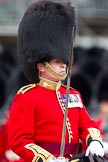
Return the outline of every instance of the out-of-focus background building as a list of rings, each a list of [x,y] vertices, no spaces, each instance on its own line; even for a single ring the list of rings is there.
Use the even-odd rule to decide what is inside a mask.
[[[108,84],[107,80],[108,74],[108,0],[70,0],[72,4],[76,9],[77,22],[78,30],[75,42],[74,43],[74,61],[72,71],[71,82],[71,86],[80,92],[82,96],[85,105],[88,111],[93,118],[95,118],[99,115],[100,111],[100,104],[102,108],[102,103],[108,103]],[[24,85],[29,83],[24,76],[21,71],[19,67],[17,56],[17,36],[18,26],[21,19],[24,13],[28,6],[36,0],[0,0],[0,84],[0,125],[5,122],[6,112],[8,111],[14,95],[20,87]],[[60,2],[65,2],[68,0],[51,0]],[[103,82],[103,76],[106,76],[106,82]],[[105,110],[108,110],[108,105],[107,105]]]

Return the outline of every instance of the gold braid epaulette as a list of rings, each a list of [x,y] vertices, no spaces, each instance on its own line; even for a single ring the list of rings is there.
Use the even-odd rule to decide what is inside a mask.
[[[17,93],[18,94],[22,93],[23,94],[29,90],[37,86],[35,85],[37,84],[31,84],[24,86],[22,88],[21,87]]]

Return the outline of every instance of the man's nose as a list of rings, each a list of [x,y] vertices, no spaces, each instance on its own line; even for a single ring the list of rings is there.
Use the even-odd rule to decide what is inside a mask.
[[[61,64],[62,67],[66,67],[66,64],[64,63]]]

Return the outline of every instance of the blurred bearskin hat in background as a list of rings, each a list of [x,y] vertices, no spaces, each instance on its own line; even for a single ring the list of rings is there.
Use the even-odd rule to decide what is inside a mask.
[[[99,103],[103,101],[108,101],[108,71],[104,71],[99,77],[99,81],[97,85],[97,100]]]
[[[75,73],[80,70],[80,65],[84,64],[82,63],[86,61],[86,49],[82,47],[78,46],[74,46],[73,51],[73,60],[72,69],[72,73]]]
[[[31,82],[38,82],[39,80],[38,75],[38,71],[36,68],[36,64],[39,63],[52,60],[54,58],[58,58],[62,60],[67,64],[68,64],[69,60],[70,44],[71,40],[71,37],[73,26],[76,30],[75,13],[74,8],[67,4],[62,4],[54,2],[46,1],[40,1],[32,4],[26,11],[23,17],[19,26],[18,37],[18,54],[21,66],[26,76],[30,81]]]
[[[93,83],[89,80],[91,79],[83,73],[79,72],[78,72],[76,73],[75,73],[71,75],[70,84],[71,87],[80,92],[81,95],[85,106],[88,107],[90,103],[92,96],[92,92],[93,94],[92,89],[91,83]],[[66,85],[66,81],[64,84]]]
[[[94,46],[90,48],[89,48],[86,53],[86,54],[88,58],[88,60],[92,59],[93,60],[101,62],[103,59],[103,54],[105,53],[105,49],[100,47]]]
[[[3,47],[2,46],[2,50],[0,52],[0,71],[2,68],[2,72],[3,76],[5,76],[6,81],[8,77],[8,80],[10,76],[12,72],[12,71],[15,67],[16,66],[16,62],[11,48]]]
[[[98,75],[100,75],[101,71],[102,73],[103,68],[101,63],[95,60],[87,60],[87,61],[83,63],[80,67],[80,72],[81,70],[83,74],[84,73],[87,75],[94,81],[97,79]]]
[[[23,86],[30,84],[30,83],[26,77],[25,76],[23,72],[21,70],[18,75],[17,84],[17,89],[18,89]]]
[[[0,62],[3,62],[4,64],[12,67],[16,65],[16,60],[13,53],[11,48],[3,47],[3,49],[0,54]]]
[[[87,52],[86,48],[78,46],[75,46],[73,51],[74,55],[74,63],[76,64],[80,64],[88,59],[87,58],[86,55],[87,57]]]

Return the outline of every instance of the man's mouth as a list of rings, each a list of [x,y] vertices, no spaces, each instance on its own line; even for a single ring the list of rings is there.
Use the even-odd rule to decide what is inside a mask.
[[[63,75],[67,73],[64,71],[60,71],[62,72],[58,72]]]

